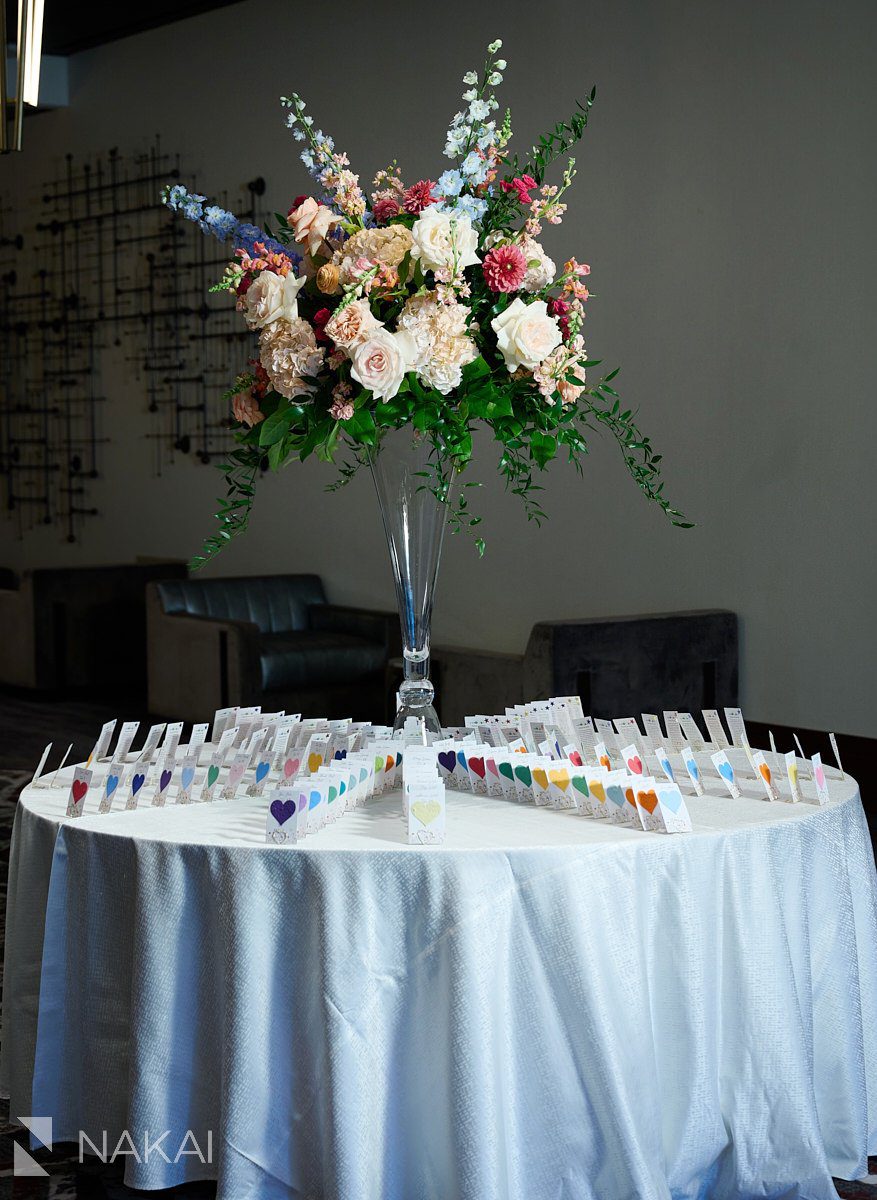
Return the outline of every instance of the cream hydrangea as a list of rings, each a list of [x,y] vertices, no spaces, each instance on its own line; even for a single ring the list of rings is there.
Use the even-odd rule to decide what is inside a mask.
[[[398,267],[407,253],[412,250],[413,241],[411,231],[404,225],[395,224],[387,227],[366,229],[359,231],[346,241],[334,254],[333,261],[339,268],[341,283],[350,283],[358,273],[354,265],[358,259],[364,258],[374,262],[378,262],[394,269]]]
[[[286,398],[310,394],[314,389],[307,379],[315,377],[323,367],[324,351],[318,346],[313,328],[307,321],[297,318],[291,321],[279,320],[264,328],[260,336],[260,360],[266,371],[273,388]]]
[[[418,375],[425,384],[446,395],[461,383],[463,367],[477,357],[479,352],[473,339],[468,336],[466,324],[468,309],[457,301],[441,302],[435,292],[426,292],[410,298],[404,306],[397,323],[399,328],[411,334],[417,348],[415,367]]]

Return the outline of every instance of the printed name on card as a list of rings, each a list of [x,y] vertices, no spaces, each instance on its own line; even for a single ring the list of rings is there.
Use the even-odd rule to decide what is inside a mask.
[[[696,752],[702,752],[706,750],[706,743],[694,717],[690,713],[678,712],[677,718],[680,728],[691,748]]]
[[[734,745],[741,748],[749,744],[749,741],[742,712],[739,708],[726,708],[724,710],[725,719]]]
[[[162,754],[164,758],[175,756],[181,739],[184,723],[180,722],[169,723],[166,728],[164,739],[162,745]]]
[[[113,719],[102,726],[100,734],[87,761],[87,766],[105,756],[108,752],[111,739],[117,723],[117,719]]]
[[[714,753],[710,756],[715,769],[727,788],[731,797],[736,799],[742,796],[737,781],[736,773],[725,751],[721,750]]]
[[[266,823],[266,843],[278,845],[293,843],[297,840],[297,827],[295,819],[301,797],[300,789],[289,786],[282,786],[274,789],[269,802]],[[308,798],[304,797],[305,804]]]
[[[816,797],[820,806],[827,805],[830,801],[830,797],[828,783],[824,766],[823,766],[820,753],[817,753],[812,756],[811,760],[813,779],[816,786]]]
[[[717,710],[702,710],[704,721],[710,736],[711,743],[718,749],[729,749],[730,743],[723,727],[720,716]]]
[[[34,772],[31,783],[35,785],[40,778],[52,748],[53,743],[50,742],[45,748]]]
[[[139,721],[123,722],[113,757],[119,760],[124,760],[128,754],[130,750],[139,727]]]
[[[613,769],[613,763],[606,744],[604,741],[598,741],[595,745],[593,750],[597,763],[606,770],[608,771]]]
[[[86,797],[92,778],[92,773],[89,769],[80,766],[75,768],[67,803],[66,816],[70,818],[81,818]]]
[[[614,718],[614,725],[617,732],[618,742],[619,746],[625,743],[639,743],[642,735],[638,724],[635,717]]]
[[[644,713],[641,716],[645,733],[645,739],[646,743],[649,748],[654,748],[663,743],[663,733],[659,719],[656,714]]]
[[[149,730],[143,746],[138,755],[138,759],[144,761],[151,761],[152,757],[160,742],[166,727],[166,723],[159,723],[151,726]]]
[[[662,715],[668,741],[674,753],[681,753],[685,740],[679,720],[679,716],[676,710],[664,710]]]

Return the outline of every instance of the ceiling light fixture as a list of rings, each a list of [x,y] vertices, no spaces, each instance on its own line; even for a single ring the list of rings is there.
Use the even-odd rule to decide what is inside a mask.
[[[4,2],[0,0],[0,96],[2,100],[2,119],[0,123],[0,152],[6,152],[10,149],[20,151],[22,147],[24,105],[38,106],[42,53],[44,0],[19,0],[18,10],[16,91],[13,112],[12,135],[10,140],[7,122],[7,68],[6,55],[7,37]]]

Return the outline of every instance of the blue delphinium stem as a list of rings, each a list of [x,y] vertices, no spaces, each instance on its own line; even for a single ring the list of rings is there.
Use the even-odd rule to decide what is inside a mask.
[[[256,225],[241,221],[232,213],[217,206],[204,204],[207,197],[191,193],[182,184],[164,188],[161,201],[171,210],[198,224],[203,232],[213,235],[220,241],[231,241],[235,249],[241,249],[251,256],[255,256],[255,243],[261,243],[268,251],[285,255],[296,264],[301,263],[301,257],[285,245],[271,237]]]

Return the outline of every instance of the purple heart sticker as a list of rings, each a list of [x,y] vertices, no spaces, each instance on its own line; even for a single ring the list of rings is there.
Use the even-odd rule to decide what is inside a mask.
[[[138,773],[133,776],[132,783],[132,795],[136,795],[142,787],[145,781],[145,775]]]
[[[439,752],[438,759],[441,766],[450,774],[455,770],[457,763],[457,757],[454,751]]]
[[[171,781],[172,775],[172,770],[166,770],[161,771],[159,786],[159,791],[162,792],[167,788]]]
[[[291,800],[282,801],[278,799],[271,802],[270,809],[271,814],[275,819],[278,825],[282,825],[294,815],[296,810],[295,802]]]

